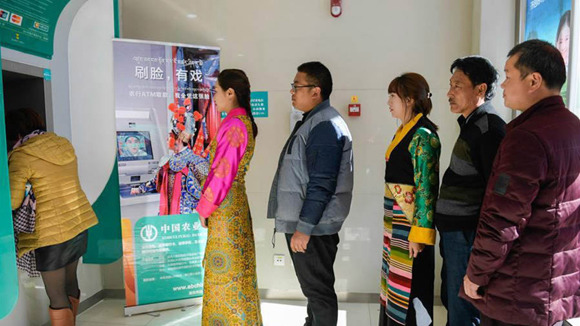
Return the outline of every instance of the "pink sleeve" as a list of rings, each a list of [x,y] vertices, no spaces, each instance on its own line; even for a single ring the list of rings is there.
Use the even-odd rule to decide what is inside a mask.
[[[212,164],[209,174],[204,185],[203,193],[197,208],[198,213],[203,217],[207,218],[218,208],[227,195],[237,174],[238,168],[246,149],[248,141],[248,134],[244,124],[239,118],[233,118],[224,122],[217,134],[217,145]]]

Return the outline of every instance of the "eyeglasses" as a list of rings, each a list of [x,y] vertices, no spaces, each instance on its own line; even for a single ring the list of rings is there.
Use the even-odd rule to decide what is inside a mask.
[[[316,85],[295,85],[295,83],[291,83],[291,91],[296,93],[297,89],[302,88],[306,88],[306,87],[310,88],[315,87],[319,87]]]

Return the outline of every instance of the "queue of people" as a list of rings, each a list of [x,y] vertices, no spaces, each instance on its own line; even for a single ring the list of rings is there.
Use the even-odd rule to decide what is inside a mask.
[[[441,182],[439,178],[441,147],[437,126],[429,117],[433,109],[431,86],[419,73],[405,73],[393,79],[387,86],[389,114],[401,122],[391,140],[385,140],[384,206],[381,269],[377,273],[380,308],[379,325],[430,325],[433,321],[436,234],[443,260],[441,298],[447,310],[448,325],[552,325],[580,314],[580,120],[566,108],[559,93],[566,80],[566,65],[558,49],[546,42],[531,39],[516,46],[508,54],[504,69],[506,78],[501,85],[505,106],[522,113],[506,125],[491,103],[497,91],[498,71],[487,59],[477,56],[458,58],[451,64],[448,94],[449,108],[456,115],[460,130]],[[303,113],[280,152],[268,202],[267,217],[274,219],[275,231],[284,234],[299,284],[307,300],[307,314],[304,325],[336,326],[338,313],[334,268],[341,227],[348,216],[353,194],[354,156],[352,136],[344,119],[329,101],[333,86],[330,70],[320,62],[307,62],[298,67],[290,89],[292,105]],[[202,226],[209,228],[204,263],[203,325],[262,325],[251,214],[245,187],[245,176],[253,156],[258,129],[250,108],[250,81],[243,71],[229,68],[218,75],[214,99],[218,110],[227,114],[210,146],[208,170],[199,186],[197,210]],[[21,110],[7,117],[8,140],[17,142],[9,157],[12,209],[17,211],[32,188],[36,203],[36,228],[32,235],[18,238],[18,255],[34,253],[36,265],[46,286],[53,325],[73,325],[80,293],[76,279],[77,262],[86,249],[86,230],[98,222],[79,185],[74,150],[67,140],[45,131],[30,111]]]

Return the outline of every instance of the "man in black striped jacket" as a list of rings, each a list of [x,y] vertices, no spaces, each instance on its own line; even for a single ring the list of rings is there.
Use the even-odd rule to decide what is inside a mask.
[[[459,290],[463,280],[474,240],[480,211],[487,183],[498,147],[505,134],[505,122],[500,118],[490,102],[494,95],[498,74],[495,68],[487,59],[477,56],[456,59],[451,66],[450,88],[447,94],[451,112],[459,114],[460,133],[452,151],[450,164],[443,177],[435,214],[435,224],[440,233],[440,249],[443,260],[441,298],[448,311],[448,326],[466,325],[479,325],[479,312],[468,302],[458,297]]]

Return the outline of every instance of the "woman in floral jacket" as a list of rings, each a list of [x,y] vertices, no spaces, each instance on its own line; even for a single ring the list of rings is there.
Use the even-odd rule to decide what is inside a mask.
[[[380,325],[415,325],[421,321],[429,323],[433,316],[434,266],[434,256],[435,232],[433,222],[434,205],[436,200],[439,183],[438,176],[440,145],[436,127],[427,117],[432,108],[431,95],[427,82],[421,75],[414,73],[406,73],[394,79],[388,87],[389,98],[388,103],[392,116],[402,121],[386,153],[385,191],[384,204],[384,229],[383,260],[381,275],[381,302]]]
[[[226,69],[219,74],[214,97],[218,110],[227,114],[210,146],[211,168],[208,176],[204,183],[202,196],[197,207],[202,225],[209,228],[204,260],[205,268],[202,325],[237,325],[262,326],[256,271],[255,248],[251,217],[245,185],[245,176],[254,152],[255,140],[258,130],[251,112],[250,103],[250,85],[247,77],[243,71],[236,69]]]

